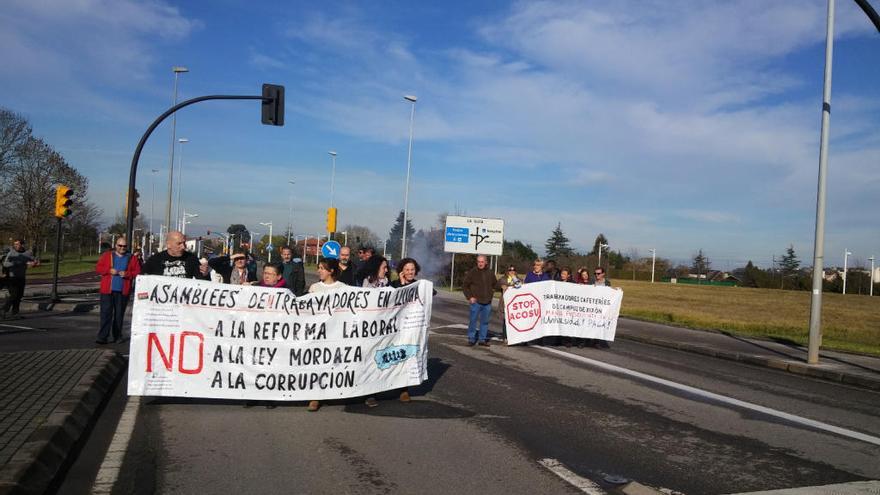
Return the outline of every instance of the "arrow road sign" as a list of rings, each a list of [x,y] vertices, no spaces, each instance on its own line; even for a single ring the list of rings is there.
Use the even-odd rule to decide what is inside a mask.
[[[323,256],[326,258],[338,259],[341,246],[337,241],[332,241],[332,240],[323,244],[321,251]]]

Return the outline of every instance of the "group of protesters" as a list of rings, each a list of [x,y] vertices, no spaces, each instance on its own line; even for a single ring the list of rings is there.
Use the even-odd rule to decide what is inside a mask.
[[[565,266],[558,268],[555,261],[538,259],[534,260],[531,270],[521,279],[515,265],[509,265],[504,273],[497,278],[489,268],[487,256],[479,255],[476,262],[476,266],[466,273],[462,285],[462,290],[470,305],[469,321],[467,337],[469,346],[489,346],[489,321],[491,317],[491,304],[495,291],[502,291],[498,304],[498,310],[501,317],[501,338],[505,343],[507,338],[506,329],[504,294],[509,288],[518,288],[524,284],[550,280],[589,285],[612,286],[602,267],[596,267],[592,275],[587,267],[581,267],[574,273],[570,267]],[[607,349],[611,347],[606,340],[568,337],[543,337],[542,345],[559,345],[584,347],[589,346]]]
[[[296,256],[292,247],[285,246],[280,249],[282,261],[278,263],[264,263],[261,268],[251,253],[239,249],[228,255],[199,259],[195,254],[185,250],[185,236],[179,232],[170,232],[166,238],[166,249],[150,257],[142,264],[137,256],[129,254],[126,238],[122,236],[115,238],[115,249],[106,251],[97,262],[96,271],[101,277],[100,294],[101,312],[100,327],[96,343],[102,345],[123,341],[122,330],[124,316],[135,279],[139,274],[198,279],[236,285],[248,285],[287,289],[297,296],[332,290],[349,286],[369,288],[401,287],[415,282],[421,267],[415,259],[405,258],[397,263],[398,279],[391,281],[388,259],[376,254],[374,247],[362,246],[357,251],[357,260],[352,259],[350,246],[341,247],[338,259],[326,258],[319,260],[317,267],[318,281],[306,288],[304,261]],[[410,402],[409,390],[404,388],[397,391],[401,402]],[[314,400],[309,402],[308,411],[318,411],[321,402]],[[379,405],[375,397],[368,397],[365,402],[370,408]],[[265,407],[274,408],[274,403],[267,403]],[[248,407],[255,403],[247,402]]]

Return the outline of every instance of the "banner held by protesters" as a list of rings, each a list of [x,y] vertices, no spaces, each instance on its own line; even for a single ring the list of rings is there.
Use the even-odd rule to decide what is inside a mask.
[[[373,289],[351,288],[297,297],[286,289],[226,285],[197,280],[142,275],[137,281],[132,321],[128,391],[130,395],[141,395],[262,400],[323,400],[362,396],[418,384],[427,379],[427,330],[431,315],[433,286],[430,281],[419,281],[406,287]]]
[[[508,289],[504,294],[508,345],[526,342],[547,336],[564,336],[614,341],[623,294],[622,290],[601,286],[584,285],[553,281],[543,281]]]

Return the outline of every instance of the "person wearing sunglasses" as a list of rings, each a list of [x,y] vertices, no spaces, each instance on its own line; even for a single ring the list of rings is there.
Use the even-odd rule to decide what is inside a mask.
[[[142,271],[139,259],[128,252],[128,244],[125,237],[121,236],[115,239],[114,249],[105,251],[99,259],[96,265],[96,272],[101,276],[100,285],[100,326],[96,341],[100,345],[119,342],[123,341],[122,331],[124,316],[129,299],[133,280]]]
[[[606,278],[605,270],[601,266],[594,269],[594,277],[591,281],[591,285],[604,286],[611,287],[611,283],[609,279]],[[588,340],[587,344],[595,347],[606,349],[610,348],[610,344],[607,341],[599,339],[586,339]]]

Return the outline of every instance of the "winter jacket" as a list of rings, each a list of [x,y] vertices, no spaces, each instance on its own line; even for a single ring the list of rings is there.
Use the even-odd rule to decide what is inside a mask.
[[[494,291],[502,289],[493,272],[487,268],[481,269],[474,267],[465,273],[462,289],[464,294],[467,299],[476,298],[478,303],[483,304],[490,304],[493,298]]]
[[[100,285],[100,294],[111,294],[111,286],[113,277],[118,275],[111,275],[110,271],[113,266],[112,257],[116,254],[111,250],[107,250],[100,256],[96,266],[96,272],[101,276]],[[123,281],[122,295],[127,296],[130,294],[132,282],[141,272],[141,265],[139,259],[126,252],[125,256],[129,257],[128,265],[122,277]]]

